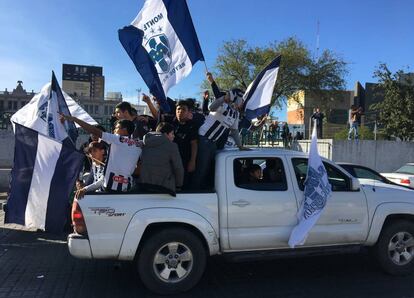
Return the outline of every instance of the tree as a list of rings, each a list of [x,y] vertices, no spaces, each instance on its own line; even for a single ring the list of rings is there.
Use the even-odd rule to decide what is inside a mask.
[[[376,88],[375,92],[383,94],[384,100],[371,106],[378,114],[379,118],[379,122],[384,132],[388,138],[392,137],[396,137],[404,141],[414,140],[414,83],[409,76],[405,75],[403,71],[399,70],[393,74],[388,68],[386,64],[380,64],[378,68],[374,73],[374,77],[378,78],[378,85]]]
[[[347,74],[346,63],[329,50],[325,50],[318,58],[314,58],[311,53],[303,43],[296,38],[291,37],[279,43],[275,42],[263,47],[250,47],[245,40],[235,40],[225,42],[219,51],[213,73],[219,86],[223,89],[239,88],[245,90],[260,71],[278,55],[282,55],[281,64],[272,100],[272,104],[280,107],[287,98],[294,96],[297,91],[302,90],[308,90],[321,96],[325,96],[326,92],[321,92],[328,90],[332,91],[343,90],[345,86],[344,76]],[[204,82],[202,86],[207,89],[208,83]]]

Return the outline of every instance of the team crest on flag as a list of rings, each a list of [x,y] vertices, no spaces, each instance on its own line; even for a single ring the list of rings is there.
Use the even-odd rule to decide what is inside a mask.
[[[49,103],[45,102],[39,107],[38,113],[37,111],[37,116],[42,120],[45,122],[47,121],[47,108],[48,104]]]
[[[150,90],[150,93],[156,97],[160,104],[161,109],[165,112],[170,112],[170,107],[167,102],[167,94],[170,88],[177,84],[190,73],[194,64],[200,60],[204,61],[204,57],[193,24],[186,0],[146,0],[142,9],[130,25],[119,30],[119,40],[130,57]]]
[[[172,60],[172,55],[171,50],[167,36],[165,34],[161,34],[157,35],[151,37],[145,45],[145,49],[146,48],[157,70],[158,74],[169,73]]]
[[[312,168],[314,167],[309,167],[307,177],[305,182],[306,186],[304,192],[304,197],[305,195],[303,218],[307,219],[321,211],[325,206],[329,195],[331,191],[331,186],[328,181],[322,178],[327,177],[327,173],[325,168],[322,164],[316,169]]]

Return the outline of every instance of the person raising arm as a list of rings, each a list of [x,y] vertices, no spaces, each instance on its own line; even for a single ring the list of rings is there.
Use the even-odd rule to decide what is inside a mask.
[[[132,176],[141,153],[142,142],[137,139],[130,138],[135,128],[133,122],[125,119],[117,121],[115,125],[114,134],[103,132],[99,129],[73,116],[61,114],[61,121],[69,120],[78,124],[87,132],[95,135],[110,145],[110,149],[105,173],[104,184],[104,189],[107,191],[125,192],[131,189],[133,181]]]

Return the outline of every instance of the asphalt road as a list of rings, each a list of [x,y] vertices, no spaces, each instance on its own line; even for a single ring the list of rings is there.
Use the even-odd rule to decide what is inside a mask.
[[[403,277],[394,277],[384,274],[369,255],[363,253],[335,256],[314,257],[243,263],[227,263],[220,256],[209,260],[206,272],[198,285],[189,292],[171,297],[375,297],[414,297],[414,275]],[[0,211],[0,297],[158,297],[145,289],[139,279],[133,263],[119,263],[112,261],[78,260],[69,255],[65,235],[55,236],[49,234],[26,230],[16,225],[3,225],[3,215]]]

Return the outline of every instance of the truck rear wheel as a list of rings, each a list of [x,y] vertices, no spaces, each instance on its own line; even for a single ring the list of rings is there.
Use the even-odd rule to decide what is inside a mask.
[[[412,273],[414,269],[414,223],[404,220],[400,220],[389,223],[383,230],[375,247],[377,258],[382,268],[388,273],[394,275],[406,275]]]
[[[200,239],[192,232],[188,230],[180,228],[172,228],[158,232],[147,239],[144,243],[138,258],[138,271],[142,281],[147,288],[152,291],[159,294],[172,294],[187,291],[197,284],[201,277],[204,271],[206,262],[206,251]]]

